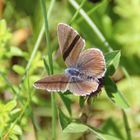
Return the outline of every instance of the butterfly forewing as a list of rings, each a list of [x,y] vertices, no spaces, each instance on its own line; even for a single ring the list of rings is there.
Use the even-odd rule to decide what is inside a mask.
[[[96,78],[102,78],[104,76],[105,70],[105,61],[104,57],[102,53],[99,49],[91,48],[92,49],[88,49],[82,52],[79,57],[77,64],[80,70],[82,71],[87,75],[92,76]]]
[[[84,48],[85,42],[75,30],[69,26],[65,24],[61,23],[58,26],[58,31],[57,29],[58,34],[58,38],[59,44],[63,58],[67,66],[75,66],[77,62],[79,55],[83,48]]]
[[[53,76],[48,76],[42,79],[35,82],[34,85],[36,88],[40,89],[44,89],[48,91],[61,91],[63,92],[67,90],[68,85],[69,81],[69,77],[65,75],[51,75]]]

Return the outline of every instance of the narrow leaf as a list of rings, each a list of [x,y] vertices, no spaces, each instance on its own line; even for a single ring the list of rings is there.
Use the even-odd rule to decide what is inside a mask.
[[[122,110],[123,117],[125,128],[127,139],[128,140],[132,140],[131,131],[128,120],[127,116],[124,110]]]
[[[107,133],[111,133],[111,134],[116,136],[120,138],[121,139],[125,139],[124,136],[124,135],[121,129],[120,128],[119,130],[120,126],[117,122],[116,124],[116,118],[114,121],[114,118],[108,118],[104,123],[102,128],[102,132],[103,131]]]
[[[77,123],[71,122],[73,123],[71,123],[68,125],[67,126],[63,131],[63,132],[68,133],[77,133],[84,132],[88,130],[88,127],[87,126],[83,124]]]
[[[85,97],[80,96],[79,99],[79,103],[81,108],[83,108],[85,102],[87,98]]]
[[[20,75],[24,74],[25,70],[22,66],[18,65],[14,65],[12,68],[14,71]]]
[[[64,114],[61,110],[60,108],[59,110],[59,117],[61,126],[63,130],[68,126],[69,123],[70,125],[71,119]]]
[[[14,107],[15,109],[15,107],[17,104],[16,100],[11,100],[13,101],[9,101],[5,106],[5,109],[3,110],[7,111],[11,111]]]
[[[19,127],[21,126],[15,125],[13,129],[13,133],[17,135],[22,135],[22,129]]]
[[[66,96],[61,94],[59,94],[62,100],[65,105],[65,106],[67,109],[67,110],[71,116],[71,105],[72,101]]]
[[[121,54],[120,51],[114,51],[107,53],[105,56],[105,57],[107,68],[109,65],[113,65],[115,69],[118,67],[120,59]]]
[[[129,106],[126,100],[119,90],[118,89],[116,85],[109,77],[105,77],[105,89],[108,96],[111,100],[111,101],[122,108],[128,108]]]
[[[49,76],[50,74],[50,69],[48,63],[47,65],[47,61],[44,55],[43,59],[44,65],[46,70],[48,74]]]

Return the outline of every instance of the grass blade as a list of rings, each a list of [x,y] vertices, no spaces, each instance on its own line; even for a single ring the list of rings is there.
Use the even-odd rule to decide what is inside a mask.
[[[126,137],[127,140],[132,140],[131,134],[131,130],[129,125],[127,116],[124,110],[122,109],[123,118],[125,127],[126,135],[127,139]]]
[[[80,8],[79,13],[82,15],[80,16],[84,16],[83,17],[88,24],[97,35],[100,39],[105,45],[108,49],[110,51],[112,51],[112,49],[109,44],[106,40],[102,33],[100,31],[94,23],[82,8],[81,10]],[[78,10],[80,6],[79,6],[75,0],[69,0],[69,1],[74,8]]]
[[[80,5],[78,9],[77,9],[70,22],[70,25],[73,23],[77,16],[80,10],[83,6],[85,4],[86,0],[83,0]]]

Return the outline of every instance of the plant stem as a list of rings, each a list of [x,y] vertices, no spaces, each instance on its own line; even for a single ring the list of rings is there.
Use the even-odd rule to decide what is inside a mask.
[[[51,101],[52,113],[53,117],[52,115],[52,140],[55,140],[56,138],[56,109],[55,98],[55,94],[51,94]]]
[[[47,44],[47,52],[49,63],[49,69],[51,74],[53,74],[53,66],[52,55],[52,51],[50,43],[50,37],[49,30],[48,19],[47,15],[46,6],[45,0],[41,0],[42,11],[43,13],[45,25],[45,32]]]
[[[89,25],[92,29],[97,35],[99,38],[104,44],[108,49],[110,51],[112,51],[112,49],[109,44],[106,40],[105,38],[97,27],[87,14],[85,12],[83,9],[80,9],[79,12],[83,17],[85,20]],[[80,6],[79,6],[75,0],[69,0],[69,1],[71,4],[75,9],[79,9]]]
[[[122,108],[122,112],[124,124],[126,133],[126,137],[128,137],[126,139],[128,140],[132,140],[131,131],[128,121],[127,115],[126,114],[124,110]]]
[[[45,29],[47,44],[47,48],[48,56],[49,64],[48,66],[50,71],[48,72],[51,74],[53,74],[53,65],[52,56],[52,52],[50,43],[50,39],[49,28],[47,14],[45,2],[45,0],[41,0],[42,11],[43,13],[45,25]],[[51,99],[52,115],[52,140],[55,140],[56,138],[56,109],[55,98],[55,94],[52,93],[51,95]]]

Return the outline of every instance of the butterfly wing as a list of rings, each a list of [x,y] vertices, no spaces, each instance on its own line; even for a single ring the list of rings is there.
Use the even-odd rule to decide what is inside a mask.
[[[104,76],[105,72],[105,61],[103,53],[98,49],[94,48],[89,48],[91,49],[88,49],[82,52],[81,53],[78,60],[77,65],[78,68],[87,75],[90,76],[92,76],[96,78],[102,78]]]
[[[61,52],[64,60],[67,66],[71,66],[71,67],[76,65],[79,55],[83,48],[84,48],[85,42],[75,30],[71,27],[65,24],[61,23],[58,26],[58,31],[57,29],[58,36],[58,40]]]
[[[69,77],[65,75],[51,75],[53,76],[48,76],[42,79],[35,82],[34,84],[35,88],[42,89],[49,91],[61,91],[63,92],[67,90],[68,85],[69,81]]]
[[[94,81],[86,81],[82,80],[80,81],[76,80],[78,81],[75,80],[75,82],[71,82],[69,85],[69,87],[68,87],[71,92],[75,95],[81,96],[85,96],[89,95],[93,92],[96,91],[99,85],[98,82]]]

